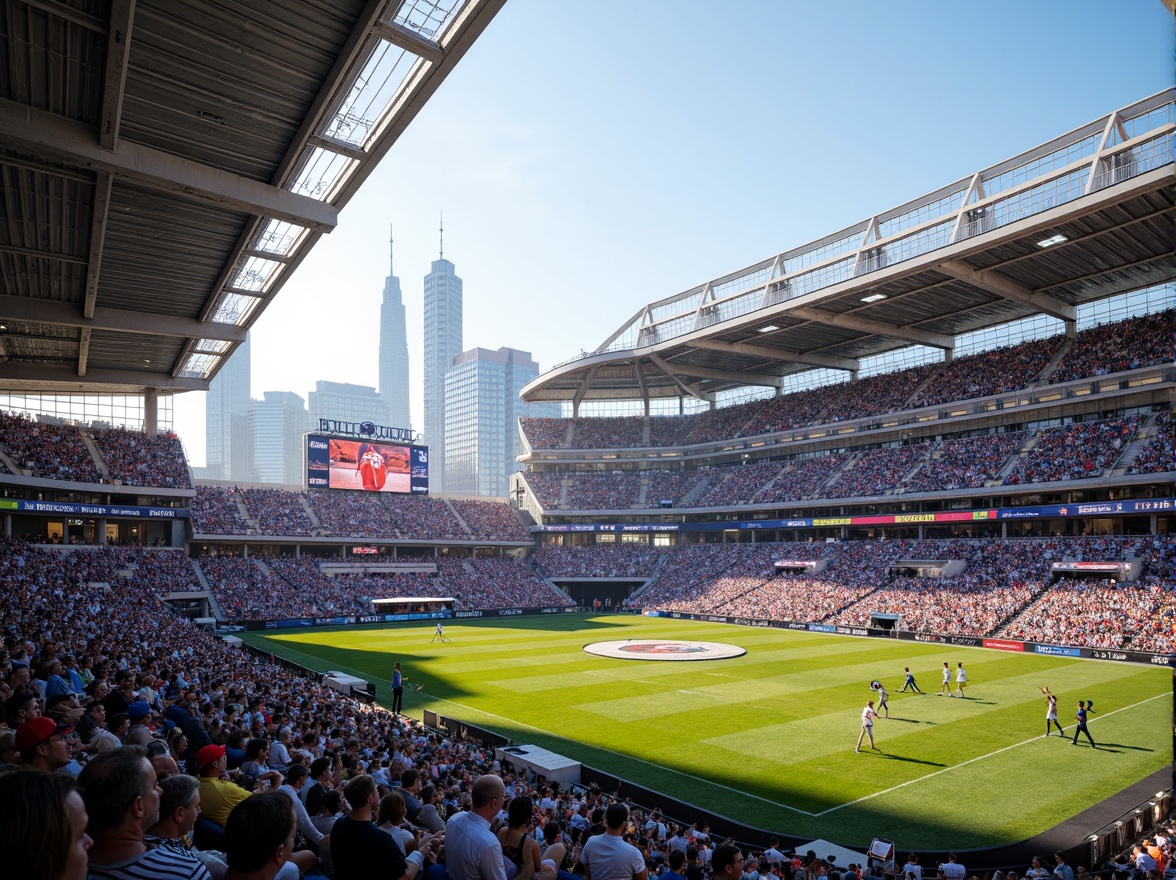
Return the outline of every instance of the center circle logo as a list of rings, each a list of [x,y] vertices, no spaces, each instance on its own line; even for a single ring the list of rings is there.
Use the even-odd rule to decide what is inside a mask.
[[[746,650],[739,646],[722,643],[680,640],[635,640],[593,642],[582,649],[589,654],[620,659],[671,661],[728,659],[746,654]]]

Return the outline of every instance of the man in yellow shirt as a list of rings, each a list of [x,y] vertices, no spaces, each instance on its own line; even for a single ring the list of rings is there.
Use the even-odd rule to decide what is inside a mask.
[[[227,767],[226,748],[222,745],[208,745],[201,748],[196,755],[200,776],[199,785],[201,812],[208,819],[224,827],[232,808],[250,796],[249,792],[239,786],[221,778]]]

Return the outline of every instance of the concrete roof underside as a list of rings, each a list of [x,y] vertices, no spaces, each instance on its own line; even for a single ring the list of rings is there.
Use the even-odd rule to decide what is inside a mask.
[[[139,393],[204,389],[319,238],[334,229],[338,214],[502,6],[506,0],[60,0],[4,0],[0,64],[0,391]]]
[[[711,401],[718,392],[753,386],[780,388],[783,377],[817,368],[841,370],[854,377],[863,359],[915,344],[942,349],[950,356],[959,335],[1042,314],[1073,323],[1081,304],[1176,279],[1176,159],[1173,155],[1176,90],[1169,90],[1113,113],[1039,147],[837,233],[646,306],[597,348],[549,370],[522,390],[525,401],[598,401],[693,397]]]

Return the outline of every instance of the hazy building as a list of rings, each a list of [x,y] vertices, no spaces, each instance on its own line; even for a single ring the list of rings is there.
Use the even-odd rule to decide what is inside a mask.
[[[255,479],[250,418],[250,343],[248,335],[210,383],[206,398],[206,470],[209,479],[250,482]]]
[[[389,425],[406,429],[410,428],[409,360],[405,311],[399,279],[394,273],[392,254],[392,241],[390,237],[390,273],[385,282],[381,311],[379,359],[379,394],[389,407]]]
[[[521,468],[516,459],[521,450],[517,419],[523,417],[560,416],[559,403],[526,404],[518,398],[520,389],[539,375],[539,368],[530,353],[503,347],[496,351],[476,348],[458,355],[446,376],[445,419],[446,491],[455,494],[507,497],[510,475]]]
[[[254,400],[252,404],[252,428],[254,444],[254,459],[258,482],[291,485],[301,485],[304,481],[304,465],[303,436],[310,428],[310,417],[302,397],[292,392],[266,391],[262,400]]]
[[[355,422],[370,421],[379,425],[390,425],[388,404],[377,394],[375,387],[319,380],[308,396],[308,406],[312,430],[319,430],[319,419],[325,419]]]
[[[431,263],[431,272],[425,276],[423,301],[424,351],[423,377],[424,383],[424,439],[430,450],[430,476],[431,492],[447,491],[445,451],[446,443],[445,398],[446,374],[463,348],[463,282],[455,273],[455,265],[444,259],[442,250],[440,259]]]

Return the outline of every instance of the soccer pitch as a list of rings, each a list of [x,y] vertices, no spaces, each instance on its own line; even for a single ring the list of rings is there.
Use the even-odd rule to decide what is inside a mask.
[[[404,696],[405,711],[418,717],[423,708],[497,731],[518,743],[533,743],[718,814],[767,830],[863,845],[875,836],[894,840],[900,849],[997,846],[1034,836],[1168,765],[1171,758],[1172,671],[1164,668],[921,643],[629,616],[547,615],[446,624],[449,644],[431,643],[433,622],[378,628],[328,629],[245,634],[246,640],[319,671],[342,670],[376,682],[378,700],[390,706],[391,663],[399,661],[410,681]],[[618,639],[686,639],[737,644],[748,652],[734,659],[690,662],[622,660],[589,655],[581,649],[587,643]],[[853,753],[872,679],[879,679],[891,694],[889,719],[879,718],[874,729],[879,752]],[[944,661],[963,661],[969,677],[966,700],[936,696]],[[1099,748],[1070,746],[1077,699],[1094,700],[1089,728]],[[1043,684],[1057,694],[1066,737],[1045,737]],[[904,665],[912,669],[926,695],[898,694]]]

